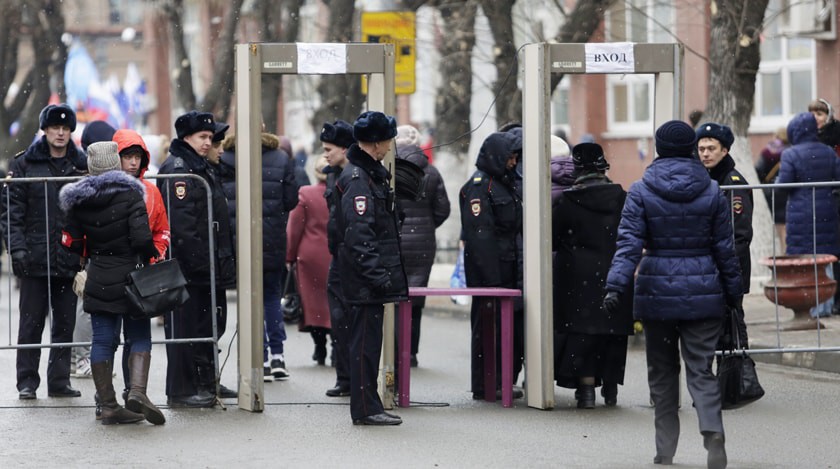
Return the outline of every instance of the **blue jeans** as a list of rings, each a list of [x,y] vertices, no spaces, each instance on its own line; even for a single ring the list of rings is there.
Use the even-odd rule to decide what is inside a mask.
[[[282,271],[263,271],[264,315],[265,332],[264,349],[264,361],[268,361],[269,353],[274,354],[283,354],[283,344],[286,339],[286,335],[282,305],[281,306],[282,288],[286,274],[285,267]]]
[[[151,352],[151,334],[150,319],[134,320],[126,316],[111,314],[103,314],[91,313],[92,332],[93,332],[90,363],[98,363],[106,361],[113,361],[115,351],[120,341],[120,330],[123,323],[126,344],[130,346],[131,352]]]

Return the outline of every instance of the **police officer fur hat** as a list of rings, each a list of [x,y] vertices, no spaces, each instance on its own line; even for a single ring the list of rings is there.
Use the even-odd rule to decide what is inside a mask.
[[[337,120],[332,123],[324,123],[320,134],[320,141],[326,143],[332,144],[342,148],[348,148],[355,142],[354,135],[354,128],[348,122],[341,120]]]
[[[40,129],[45,129],[50,126],[63,125],[69,127],[71,132],[75,131],[77,122],[75,113],[66,103],[61,103],[56,105],[48,105],[41,110],[39,117],[39,121]]]
[[[226,131],[229,129],[230,125],[225,123],[216,122],[214,126],[214,134],[212,138],[212,143],[224,141]]]
[[[579,143],[572,148],[572,158],[575,170],[595,171],[602,172],[606,171],[610,167],[604,155],[602,147],[596,143]]]
[[[694,154],[697,137],[693,128],[688,124],[682,121],[676,120],[671,120],[661,125],[655,132],[655,146],[657,154],[661,157],[690,157]]]
[[[702,138],[712,138],[718,140],[721,144],[723,148],[730,149],[734,141],[734,135],[730,128],[730,127],[712,122],[701,124],[697,129],[696,134],[698,142]]]
[[[395,118],[378,111],[366,111],[359,115],[353,126],[353,136],[357,141],[370,143],[391,140],[397,135],[396,122]]]
[[[175,122],[176,135],[178,139],[182,139],[187,136],[202,131],[209,131],[215,133],[216,129],[214,117],[211,113],[200,112],[194,110],[186,113],[178,117]]]
[[[108,171],[117,170],[121,170],[121,163],[118,151],[118,143],[111,141],[94,142],[88,147],[87,154],[87,159],[89,174],[95,176],[102,174]]]

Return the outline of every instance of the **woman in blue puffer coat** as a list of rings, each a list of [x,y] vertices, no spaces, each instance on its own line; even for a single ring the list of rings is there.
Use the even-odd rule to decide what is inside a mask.
[[[694,153],[696,142],[694,130],[682,121],[669,121],[656,130],[655,139],[658,158],[648,167],[642,179],[631,186],[623,210],[618,232],[617,249],[607,278],[604,308],[611,313],[618,311],[620,296],[628,294],[637,265],[639,269],[635,283],[634,316],[643,322],[645,329],[649,387],[655,410],[656,452],[654,464],[672,464],[679,436],[679,395],[680,349],[684,360],[688,385],[708,453],[708,468],[726,467],[720,389],[711,367],[726,307],[737,305],[742,295],[740,268],[734,249],[730,204]]]

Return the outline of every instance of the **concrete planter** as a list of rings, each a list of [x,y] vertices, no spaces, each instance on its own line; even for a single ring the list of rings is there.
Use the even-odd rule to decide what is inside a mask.
[[[763,259],[759,262],[770,269],[772,278],[764,286],[764,294],[770,301],[794,311],[794,318],[783,327],[784,330],[805,330],[825,327],[816,319],[811,317],[810,309],[832,297],[835,292],[837,282],[827,275],[827,265],[837,261],[835,256],[827,254],[814,254],[768,257]]]

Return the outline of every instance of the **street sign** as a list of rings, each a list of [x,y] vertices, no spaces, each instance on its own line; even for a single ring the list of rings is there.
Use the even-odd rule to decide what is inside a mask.
[[[416,23],[415,12],[402,11],[392,12],[361,12],[361,26],[362,42],[375,43],[393,43],[395,51],[395,94],[414,94],[416,84],[415,75],[416,51]],[[367,93],[367,83],[363,76],[363,92]]]

